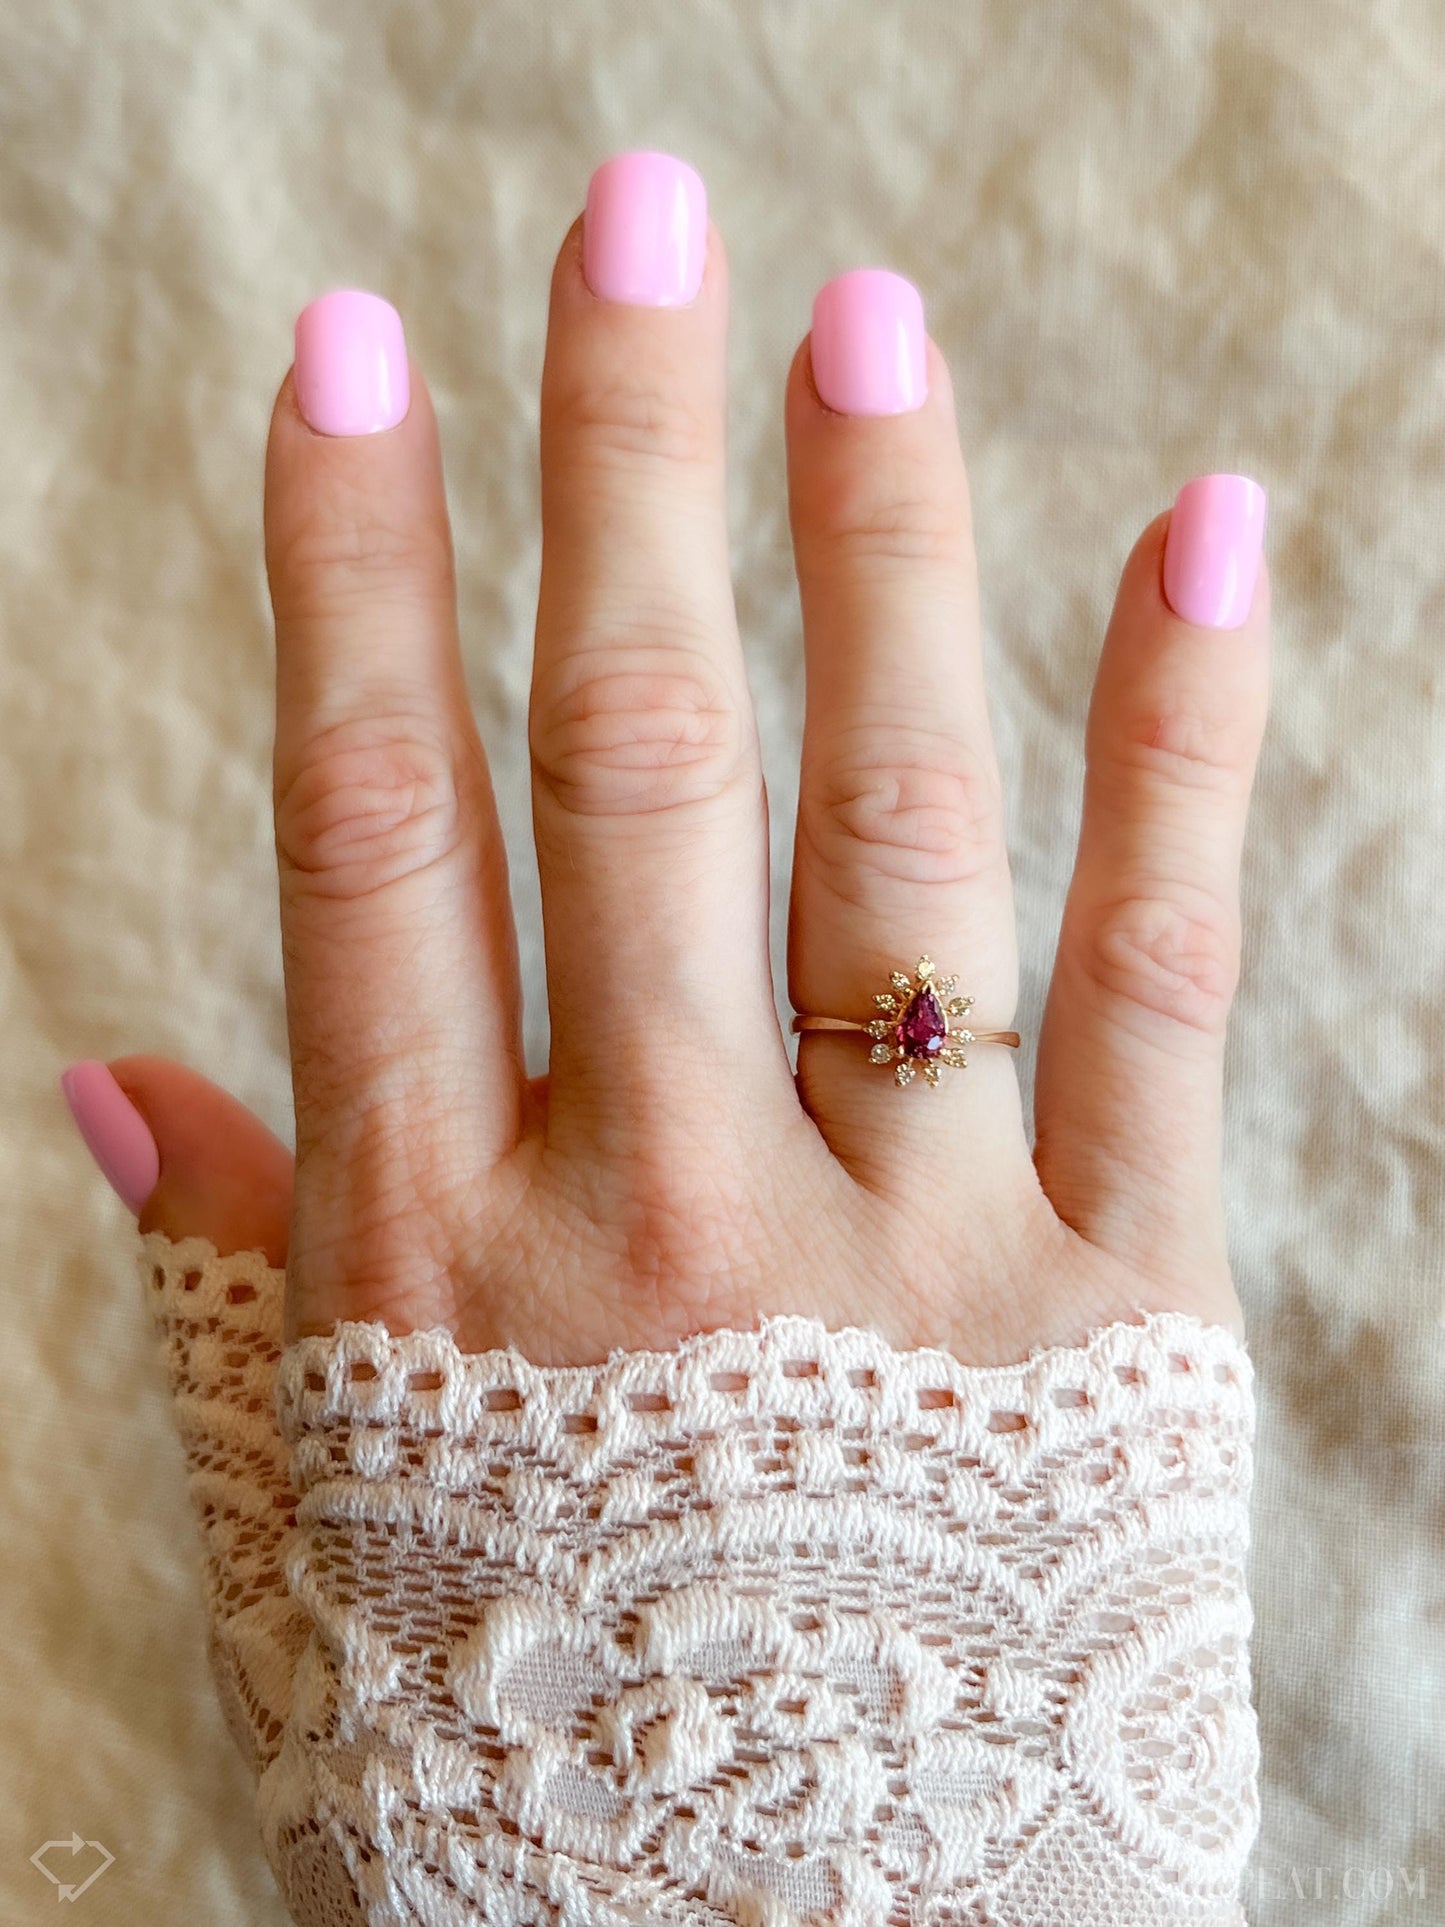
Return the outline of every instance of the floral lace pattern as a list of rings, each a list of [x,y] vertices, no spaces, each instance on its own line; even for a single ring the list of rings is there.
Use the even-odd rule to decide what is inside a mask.
[[[283,1895],[302,1927],[519,1923],[716,1923],[716,1927],[1110,1927],[1242,1923],[1238,1884],[1258,1822],[1244,1575],[1254,1413],[1248,1355],[1224,1329],[1164,1313],[998,1368],[965,1367],[942,1351],[895,1352],[875,1335],[790,1317],[580,1369],[538,1369],[514,1351],[465,1355],[443,1331],[394,1338],[372,1323],[280,1346],[281,1275],[258,1258],[147,1235],[142,1260],[164,1342],[207,1558],[213,1663],[232,1725],[257,1770],[261,1831]]]

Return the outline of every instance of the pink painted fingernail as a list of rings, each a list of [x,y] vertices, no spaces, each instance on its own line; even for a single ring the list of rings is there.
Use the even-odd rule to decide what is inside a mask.
[[[613,302],[662,307],[685,305],[696,298],[703,277],[707,238],[706,186],[695,169],[675,157],[656,151],[632,151],[615,156],[597,168],[589,183],[583,225],[583,274],[588,287],[599,297]]]
[[[848,415],[892,415],[920,408],[927,396],[926,338],[923,302],[918,289],[904,277],[884,269],[858,269],[838,275],[821,287],[813,303],[810,353],[815,386],[826,407]]]
[[[329,436],[363,436],[394,427],[407,415],[410,397],[408,361],[402,322],[395,308],[381,297],[361,290],[341,289],[321,295],[302,310],[295,323],[294,379],[298,406],[310,428]]]
[[[63,1095],[85,1144],[113,1189],[132,1212],[138,1213],[155,1188],[159,1178],[159,1155],[156,1142],[145,1120],[122,1090],[105,1063],[86,1059],[65,1069],[60,1080]]]
[[[1241,626],[1249,615],[1261,558],[1266,516],[1266,495],[1259,483],[1244,475],[1221,473],[1197,477],[1184,485],[1175,502],[1167,533],[1163,567],[1163,589],[1170,607],[1186,621],[1205,627],[1229,629]]]

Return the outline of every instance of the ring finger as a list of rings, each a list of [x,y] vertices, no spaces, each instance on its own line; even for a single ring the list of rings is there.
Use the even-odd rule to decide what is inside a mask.
[[[812,333],[793,362],[787,402],[790,505],[806,654],[806,714],[789,932],[789,993],[799,1011],[874,1020],[873,995],[887,991],[889,973],[928,955],[976,1004],[948,1021],[981,1030],[1010,1024],[1017,992],[1017,954],[997,767],[986,713],[970,505],[946,364],[925,333],[922,303],[911,283],[883,270],[858,270],[830,281],[815,301]],[[1011,1054],[991,1044],[967,1048],[968,1069],[941,1068],[938,1093],[895,1087],[899,1063],[872,1064],[864,1038],[808,1032],[799,1037],[798,1090],[835,1152],[859,1180],[885,1192],[915,1181],[922,1144],[967,1146],[971,1158],[1028,1181],[1029,1159]]]

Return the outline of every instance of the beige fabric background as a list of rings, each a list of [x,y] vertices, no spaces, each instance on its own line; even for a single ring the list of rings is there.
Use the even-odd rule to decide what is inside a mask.
[[[1082,714],[1117,571],[1136,532],[1193,472],[1240,466],[1270,488],[1278,692],[1247,862],[1248,954],[1229,1071],[1232,1232],[1263,1397],[1255,1578],[1266,1797],[1250,1907],[1257,1924],[1445,1920],[1445,1388],[1441,1296],[1445,1097],[1440,1074],[1445,448],[1445,14],[1432,0],[799,5],[343,0],[58,0],[8,7],[0,21],[0,607],[1,1210],[6,1256],[0,1921],[52,1919],[57,1901],[28,1854],[76,1828],[117,1856],[74,1914],[113,1923],[280,1923],[241,1774],[209,1692],[180,1462],[131,1265],[126,1220],[69,1133],[54,1078],[74,1056],[154,1047],[202,1066],[288,1131],[288,1091],[268,820],[269,642],[259,551],[259,477],[266,418],[298,306],[323,286],[356,281],[396,300],[440,410],[457,532],[468,674],[503,805],[527,967],[540,957],[523,726],[537,557],[534,438],[547,271],[594,163],[620,145],[663,144],[699,164],[733,256],[733,524],[738,592],[774,800],[778,961],[802,686],[782,487],[780,384],[818,282],[844,265],[885,261],[916,277],[955,375],[976,505],[994,714],[1007,776],[1026,969],[1022,1027],[1036,1027],[1077,814]],[[544,1009],[532,1000],[530,1061],[545,1061]]]

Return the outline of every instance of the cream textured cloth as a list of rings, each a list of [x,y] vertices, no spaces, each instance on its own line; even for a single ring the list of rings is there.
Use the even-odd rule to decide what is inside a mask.
[[[1241,467],[1267,484],[1275,619],[1274,702],[1244,869],[1246,964],[1228,1057],[1226,1202],[1260,1405],[1251,1571],[1263,1826],[1245,1881],[1251,1927],[1440,1927],[1445,1889],[1445,1097],[1441,1076],[1445,788],[1445,361],[1445,10],[1437,0],[595,0],[15,0],[0,19],[0,1209],[5,1368],[0,1920],[128,1927],[285,1927],[241,1768],[209,1691],[187,1503],[117,1205],[77,1145],[55,1078],[74,1057],[150,1048],[190,1061],[291,1131],[269,812],[271,646],[260,559],[260,478],[267,414],[299,307],[322,286],[361,283],[396,301],[437,404],[453,508],[467,680],[496,782],[517,901],[531,1071],[548,1061],[524,726],[538,560],[536,418],[549,266],[597,161],[623,144],[670,147],[700,167],[730,253],[730,538],[771,801],[774,974],[780,996],[803,681],[783,490],[781,384],[817,285],[840,268],[877,261],[913,276],[953,374],[979,547],[987,667],[1021,926],[1024,1095],[1078,814],[1084,707],[1120,565],[1136,533],[1192,473]],[[27,1856],[76,1829],[116,1859],[81,1901],[63,1908]]]
[[[875,1335],[791,1317],[693,1339],[671,1354],[619,1353],[595,1368],[538,1369],[514,1350],[464,1355],[444,1330],[399,1337],[360,1322],[281,1347],[283,1277],[259,1257],[148,1235],[141,1250],[205,1544],[212,1661],[228,1720],[254,1772],[265,1851],[301,1927],[440,1927],[531,1922],[568,1927],[821,1927],[1233,1927],[1258,1815],[1245,1582],[1254,1411],[1249,1357],[1226,1331],[1174,1313],[1110,1327],[1012,1366],[967,1368],[939,1350],[897,1353]]]

